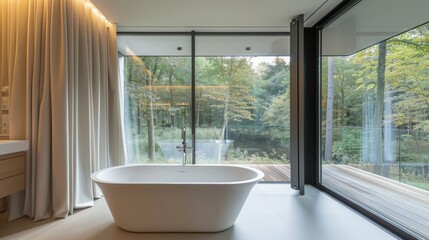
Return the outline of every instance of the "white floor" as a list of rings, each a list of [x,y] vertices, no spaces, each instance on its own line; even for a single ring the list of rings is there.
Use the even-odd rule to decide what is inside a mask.
[[[131,239],[164,240],[168,239],[181,240],[199,240],[203,239],[212,240],[284,240],[289,239],[296,240],[331,239],[350,240],[354,239],[379,240],[396,238],[341,204],[327,195],[310,186],[306,186],[306,196],[300,196],[286,184],[258,184],[252,191],[234,226],[224,232],[203,234],[199,233],[132,233],[121,230],[114,223],[104,199],[97,200],[94,207],[79,211],[65,219],[43,221],[34,223],[26,217],[7,224],[5,213],[0,214],[0,239],[30,239],[35,240],[40,239],[47,240],[52,239],[73,240],[90,239],[99,240],[119,239],[124,240]]]

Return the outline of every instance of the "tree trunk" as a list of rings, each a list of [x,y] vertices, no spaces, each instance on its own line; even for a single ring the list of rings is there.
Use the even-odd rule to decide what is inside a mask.
[[[384,102],[385,88],[385,76],[386,54],[386,41],[384,41],[379,43],[378,65],[377,68],[377,81],[376,100],[375,119],[374,152],[375,150],[374,159],[374,173],[381,175],[383,171],[382,170],[382,165],[384,156],[383,139],[382,137],[383,133],[382,129],[383,129]]]
[[[342,80],[341,83],[340,93],[341,111],[341,126],[346,126],[346,112],[345,101],[344,84],[344,80]]]
[[[138,104],[137,107],[137,132],[139,136],[141,133],[141,110],[139,105],[141,104]]]
[[[198,127],[200,126],[200,117],[201,101],[202,97],[201,95],[201,91],[200,91],[198,103],[198,107],[196,107],[196,119],[195,126]]]
[[[212,108],[210,107],[209,106],[208,117],[208,124],[210,127],[214,127],[213,120]]]
[[[419,158],[419,162],[425,162],[425,161],[422,156],[420,149],[419,140],[417,134],[416,132],[416,134],[412,134],[413,137],[415,142],[417,151]],[[424,166],[422,166],[422,173],[424,177],[424,173],[425,171]]]
[[[229,87],[227,93],[226,91],[226,96],[224,110],[223,121],[223,125],[222,127],[220,140],[222,140],[226,139],[226,128],[228,124],[228,118],[229,96]]]
[[[332,147],[333,143],[332,140],[333,124],[334,90],[334,75],[335,71],[334,58],[332,57],[328,57],[328,86],[326,116],[326,121],[325,154],[325,160],[328,164],[332,162]]]
[[[155,143],[154,130],[154,126],[153,107],[151,102],[150,101],[149,105],[147,121],[148,129],[148,157],[150,162],[154,162],[155,158]]]
[[[156,73],[158,65],[158,57],[155,63],[153,71],[149,72],[147,80],[147,84],[149,92],[148,97],[148,104],[149,102],[148,111],[147,121],[148,129],[148,157],[150,162],[154,162],[155,158],[155,145],[154,124],[154,120],[153,103],[154,99],[152,99],[153,92],[152,87],[152,85],[153,79]]]
[[[173,70],[170,71],[169,79],[169,83],[170,89],[169,87],[170,101],[170,124],[171,128],[174,128],[175,126],[175,122],[174,115],[172,111],[175,111],[175,108],[173,94],[173,85],[172,81],[173,75]]]

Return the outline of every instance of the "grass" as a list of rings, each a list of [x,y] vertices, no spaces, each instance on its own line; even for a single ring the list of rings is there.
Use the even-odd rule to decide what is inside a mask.
[[[429,191],[429,181],[423,182],[419,181],[415,182],[417,181],[411,181],[407,180],[402,183],[404,183],[408,185],[416,187],[424,190]]]

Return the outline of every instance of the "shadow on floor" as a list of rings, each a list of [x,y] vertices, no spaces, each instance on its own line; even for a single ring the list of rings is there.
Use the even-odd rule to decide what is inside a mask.
[[[87,236],[86,240],[111,239],[125,239],[129,240],[138,239],[163,240],[172,240],[170,239],[179,240],[202,240],[200,239],[209,240],[234,240],[234,226],[224,231],[216,233],[138,233],[128,232],[119,228],[114,223],[102,229],[97,230],[97,232],[92,232],[91,235]]]
[[[0,238],[6,237],[20,232],[39,227],[43,225],[55,222],[59,220],[61,219],[47,219],[35,222],[33,220],[26,216],[23,217],[10,222],[8,222],[7,211],[0,214]]]

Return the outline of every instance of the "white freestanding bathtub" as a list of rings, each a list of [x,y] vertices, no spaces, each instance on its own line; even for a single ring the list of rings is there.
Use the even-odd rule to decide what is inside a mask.
[[[232,226],[237,218],[252,188],[264,175],[261,171],[251,168],[223,165],[189,165],[185,166],[157,165],[131,165],[108,168],[94,173],[91,177],[101,189],[117,226],[125,230],[135,232],[215,232],[222,231]]]

